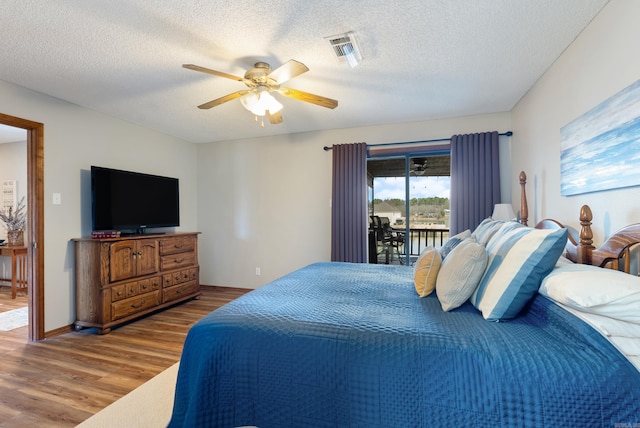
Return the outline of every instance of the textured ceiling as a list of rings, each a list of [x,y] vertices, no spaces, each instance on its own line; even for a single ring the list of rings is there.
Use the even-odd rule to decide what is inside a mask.
[[[0,11],[2,18],[0,52],[0,79],[196,143],[220,141],[318,130],[415,121],[509,111],[607,2],[607,0],[323,0],[263,0],[259,2],[235,2],[215,0],[57,0],[1,0]],[[333,110],[282,97],[284,123],[260,127],[238,99],[206,111],[195,106],[246,87],[242,83],[181,68],[182,63],[191,63],[240,76],[257,61],[267,61],[274,68],[292,58],[307,64],[310,71],[287,82],[287,86],[339,100],[339,106]],[[337,62],[325,37],[354,30],[364,58],[354,69]]]

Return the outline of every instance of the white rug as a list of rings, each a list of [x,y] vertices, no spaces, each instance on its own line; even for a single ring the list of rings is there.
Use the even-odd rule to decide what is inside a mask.
[[[25,307],[17,309],[0,313],[0,331],[8,331],[28,325],[28,307]]]
[[[163,428],[167,426],[170,420],[173,407],[174,395],[179,363],[177,363],[148,381],[77,426],[77,428]]]

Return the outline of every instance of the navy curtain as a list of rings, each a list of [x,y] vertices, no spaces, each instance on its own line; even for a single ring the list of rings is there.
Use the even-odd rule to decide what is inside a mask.
[[[367,201],[367,183],[366,160],[367,150],[366,143],[334,145],[332,150],[333,160],[331,242],[331,261],[364,263],[368,262],[367,243],[368,236]]]
[[[467,229],[473,230],[483,219],[491,216],[494,205],[501,202],[500,193],[499,144],[499,136],[498,131],[483,133],[459,135],[454,135],[451,139],[451,202],[450,233],[453,235]]]

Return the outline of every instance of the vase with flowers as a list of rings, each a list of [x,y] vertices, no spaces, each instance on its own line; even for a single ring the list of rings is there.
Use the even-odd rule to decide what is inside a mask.
[[[13,206],[5,210],[0,210],[0,220],[2,220],[7,231],[7,243],[11,246],[20,246],[24,245],[24,230],[26,223],[26,208],[23,197],[17,205],[14,211]]]

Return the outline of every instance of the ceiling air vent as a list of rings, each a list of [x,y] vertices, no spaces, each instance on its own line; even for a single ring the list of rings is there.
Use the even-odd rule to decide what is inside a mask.
[[[348,64],[352,68],[356,66],[362,60],[362,56],[353,32],[348,32],[341,34],[325,37],[329,42],[334,54],[339,62]]]

